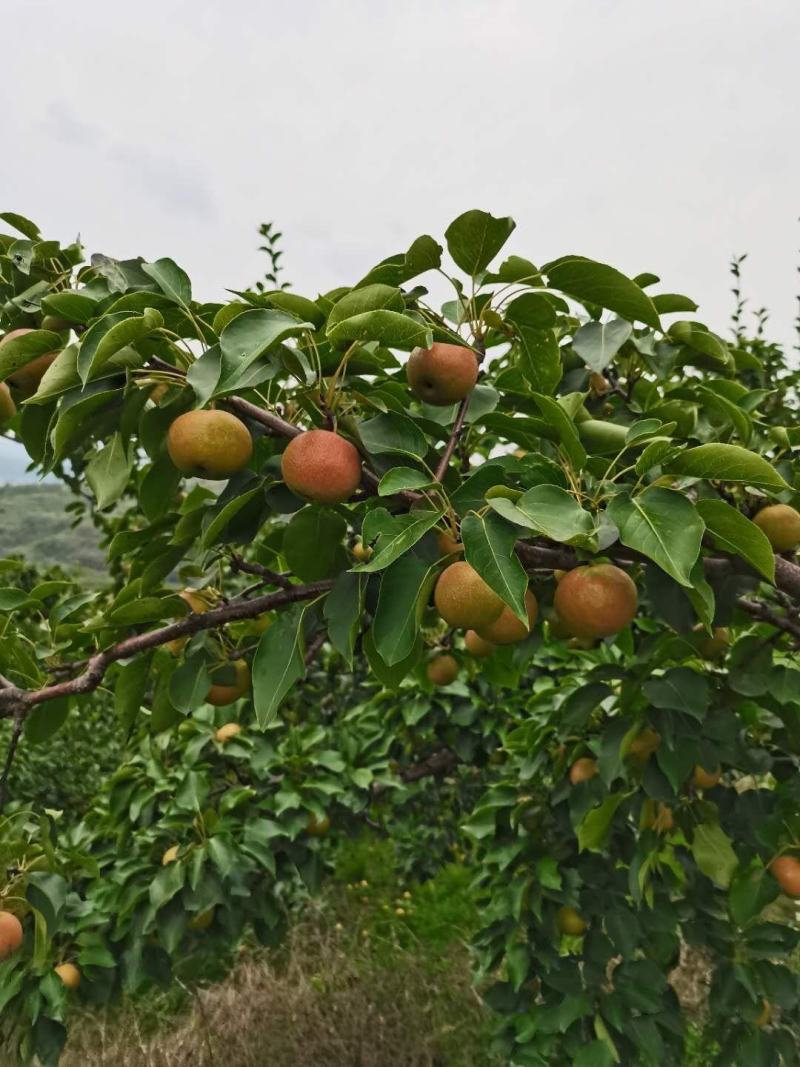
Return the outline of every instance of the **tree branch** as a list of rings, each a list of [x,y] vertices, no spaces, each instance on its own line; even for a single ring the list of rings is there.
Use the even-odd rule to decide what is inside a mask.
[[[410,783],[421,779],[425,777],[446,774],[454,769],[461,760],[451,748],[444,748],[434,752],[424,759],[401,770],[400,776],[405,783]]]
[[[82,673],[75,678],[31,691],[20,689],[15,686],[0,690],[0,718],[13,716],[19,711],[23,719],[34,706],[47,701],[91,692],[99,686],[106,671],[113,663],[139,654],[178,638],[222,626],[230,622],[254,617],[272,609],[314,598],[330,590],[333,584],[330,579],[303,585],[299,585],[247,601],[236,601],[203,613],[192,613],[179,621],[152,631],[134,635],[89,658]]]
[[[23,705],[17,705],[14,713],[14,723],[5,762],[0,780],[0,813],[4,808],[7,798],[8,781],[23,727],[25,716]]]
[[[769,624],[791,635],[795,640],[796,646],[800,641],[800,622],[787,615],[778,614],[765,602],[744,597],[740,597],[737,602],[739,607],[758,620]]]
[[[273,571],[259,564],[249,562],[236,553],[232,553],[230,558],[231,568],[234,573],[243,573],[258,576],[264,579],[265,583],[271,584],[283,589],[294,588],[290,576]]]
[[[437,466],[435,473],[436,480],[441,482],[446,474],[451,458],[461,435],[470,400],[470,394],[460,403],[454,424],[444,450]]]

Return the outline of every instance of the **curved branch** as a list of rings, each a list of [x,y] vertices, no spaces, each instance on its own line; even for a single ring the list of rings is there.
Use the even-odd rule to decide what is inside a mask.
[[[90,657],[82,673],[75,678],[44,687],[38,690],[25,690],[15,687],[0,689],[0,717],[9,717],[19,712],[23,719],[35,705],[59,698],[86,694],[99,686],[107,669],[114,663],[167,643],[175,639],[222,626],[230,622],[254,617],[265,612],[285,605],[315,598],[333,587],[331,579],[283,590],[246,601],[236,601],[203,613],[193,613],[176,622],[152,631],[134,635]]]

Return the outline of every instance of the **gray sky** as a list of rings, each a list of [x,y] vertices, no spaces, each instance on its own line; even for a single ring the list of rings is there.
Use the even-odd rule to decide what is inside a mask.
[[[797,0],[456,0],[294,0],[143,0],[123,5],[101,0],[4,0],[0,122],[2,207],[34,217],[46,235],[68,240],[80,233],[88,249],[118,256],[174,257],[194,279],[196,296],[212,298],[251,281],[263,271],[255,230],[260,221],[273,218],[283,230],[287,279],[309,295],[356,279],[369,267],[425,231],[439,238],[452,217],[472,206],[515,217],[519,225],[507,248],[539,262],[570,252],[605,260],[632,275],[646,269],[662,276],[664,290],[688,293],[700,304],[699,319],[724,332],[731,307],[727,263],[731,253],[749,251],[745,287],[753,303],[771,308],[773,335],[791,342],[800,210],[798,122],[800,10]],[[0,440],[0,481],[12,477],[7,446]]]

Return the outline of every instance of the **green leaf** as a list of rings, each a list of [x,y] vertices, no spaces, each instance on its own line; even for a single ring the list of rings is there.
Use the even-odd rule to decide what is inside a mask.
[[[692,313],[696,311],[698,306],[691,298],[680,294],[657,294],[652,297],[652,301],[659,314],[663,314],[679,312],[687,312]]]
[[[376,648],[373,634],[371,629],[365,633],[362,644],[363,649],[372,672],[382,684],[391,689],[397,688],[403,680],[417,664],[421,658],[423,647],[422,639],[418,637],[409,655],[401,661],[393,665],[388,665],[382,658]]]
[[[240,314],[225,327],[220,335],[220,347],[222,355],[222,365],[220,381],[215,391],[217,395],[235,390],[250,366],[270,349],[286,338],[314,329],[313,324],[301,321],[285,311],[274,309],[253,309]]]
[[[78,354],[77,367],[82,382],[96,379],[111,358],[124,348],[142,339],[154,330],[164,325],[163,315],[156,310],[149,308],[141,315],[124,311],[105,316],[91,326],[82,338]]]
[[[184,614],[185,606],[181,600],[173,595],[166,597],[141,597],[111,610],[106,617],[107,624],[113,627],[135,625],[160,621]]]
[[[95,496],[98,509],[103,510],[116,502],[122,495],[128,483],[133,466],[133,455],[126,447],[121,433],[117,431],[99,452],[95,453],[87,465],[85,473],[86,479]]]
[[[753,428],[752,421],[746,413],[735,403],[723,395],[719,390],[700,385],[696,385],[695,394],[702,403],[704,407],[715,413],[731,424],[736,434],[745,444],[749,443]]]
[[[150,678],[150,671],[152,660],[152,654],[149,653],[135,657],[119,669],[114,692],[114,706],[123,728],[128,730],[134,721],[144,700]]]
[[[721,443],[709,443],[687,449],[662,465],[667,473],[690,477],[727,482],[741,483],[768,490],[779,491],[789,488],[787,483],[768,461],[756,453],[737,445]]]
[[[580,256],[568,255],[550,263],[542,268],[551,286],[581,301],[599,305],[612,311],[630,322],[639,321],[656,329],[661,329],[658,313],[650,297],[634,282],[612,267]]]
[[[347,527],[346,521],[337,513],[331,509],[307,505],[294,515],[285,530],[282,545],[282,551],[291,571],[304,582],[316,581],[328,577],[336,567],[337,563],[342,567],[346,565],[342,543]]]
[[[692,586],[691,571],[699,555],[704,529],[704,523],[693,505],[681,492],[657,487],[649,489],[633,498],[624,492],[613,498],[608,507],[608,515],[618,528],[622,544],[644,554],[683,586]]]
[[[699,869],[717,885],[721,888],[727,888],[738,865],[738,860],[729,838],[718,823],[707,822],[699,825],[695,829],[692,844],[692,854]]]
[[[515,221],[508,217],[495,218],[491,214],[478,210],[470,210],[457,217],[447,228],[445,236],[449,253],[458,267],[473,277],[483,271],[503,246],[515,227]]]
[[[233,520],[248,504],[262,496],[264,487],[259,483],[254,487],[240,493],[227,501],[220,507],[212,513],[212,517],[200,540],[200,547],[208,548],[220,540],[223,533]]]
[[[11,212],[1,212],[0,218],[29,239],[36,242],[40,237],[40,232],[39,228],[34,222],[19,214]]]
[[[363,609],[367,580],[366,576],[347,571],[338,575],[324,605],[324,616],[328,625],[328,634],[332,645],[344,658],[350,668],[352,667],[355,644],[359,631]]]
[[[377,310],[349,317],[340,322],[328,332],[328,340],[334,345],[356,341],[366,342],[374,341],[383,346],[409,352],[416,347],[429,348],[433,341],[433,336],[430,327],[407,314],[389,310]]]
[[[378,496],[390,496],[403,491],[422,489],[436,484],[427,473],[407,467],[402,466],[390,469],[381,479],[378,486]]]
[[[780,890],[776,880],[770,876],[759,859],[753,859],[747,867],[738,867],[731,881],[728,900],[729,910],[734,921],[740,926],[745,926],[762,912],[764,908],[778,896]]]
[[[713,366],[718,368],[723,367],[728,363],[728,349],[724,342],[700,323],[682,320],[671,324],[668,330],[668,334],[672,339],[685,345],[704,358],[701,367],[707,360]],[[687,361],[693,363],[691,358]]]
[[[494,498],[489,501],[490,506],[505,518],[536,531],[544,536],[561,543],[585,543],[594,531],[595,527],[591,514],[583,509],[572,494],[557,485],[539,485],[527,491],[514,503],[503,498]]]
[[[369,513],[365,519],[362,530],[362,537],[365,543],[370,543],[377,538],[373,557],[367,562],[353,569],[358,572],[370,573],[380,571],[392,563],[415,544],[439,521],[443,514],[441,509],[433,511],[419,510],[394,516],[386,508],[377,508]]]
[[[4,380],[34,360],[44,355],[52,353],[62,348],[61,339],[58,333],[42,330],[33,330],[22,335],[0,343],[0,381]]]
[[[546,394],[552,394],[562,379],[561,351],[554,331],[550,329],[541,330],[520,324],[517,329],[519,341],[518,356],[518,365],[523,376],[534,391]]]
[[[204,703],[211,687],[212,682],[206,664],[205,654],[201,652],[193,655],[180,664],[170,677],[169,684],[169,697],[173,706],[184,714],[188,714]]]
[[[82,391],[75,391],[66,395],[62,401],[56,423],[51,433],[51,442],[53,450],[52,462],[55,463],[63,457],[73,438],[90,425],[89,417],[119,399],[119,390],[109,388],[107,384],[97,382],[90,385]]]
[[[605,798],[600,805],[590,810],[583,818],[579,824],[576,831],[579,845],[579,851],[602,849],[609,835],[612,820],[617,809],[624,799],[623,794],[612,794]]]
[[[616,318],[604,323],[590,322],[580,327],[573,336],[572,347],[591,370],[602,373],[632,333],[632,325],[623,319]]]
[[[195,401],[194,408],[203,408],[214,393],[220,377],[222,356],[219,345],[213,345],[191,364],[186,373],[187,384],[195,391]]]
[[[305,645],[303,629],[304,614],[310,605],[302,605],[282,613],[274,624],[265,631],[261,638],[254,657],[252,673],[254,705],[259,726],[262,730],[271,724],[281,703],[293,685],[304,673],[304,657]]]
[[[714,541],[716,547],[739,556],[771,582],[775,582],[775,559],[772,547],[768,539],[761,529],[735,508],[724,501],[704,498],[697,501],[696,507]]]
[[[554,300],[551,295],[539,292],[526,292],[510,302],[505,311],[505,320],[517,327],[527,327],[534,330],[547,330],[555,326],[558,321]]]
[[[329,315],[326,331],[328,336],[337,324],[349,318],[377,310],[390,310],[403,313],[406,309],[402,293],[399,288],[381,284],[373,284],[352,290],[340,299],[333,307]]]
[[[438,570],[410,552],[396,561],[383,572],[377,606],[373,622],[372,631],[376,650],[386,665],[391,667],[401,662],[411,654],[416,642],[423,613]]]
[[[428,450],[428,444],[425,435],[412,419],[395,412],[386,412],[359,424],[358,429],[359,435],[368,452],[375,454],[397,453],[421,458],[425,456]]]
[[[680,667],[667,670],[664,675],[652,677],[645,682],[643,688],[644,695],[655,708],[673,709],[689,713],[700,719],[704,717],[708,707],[710,696],[709,684],[703,675],[689,668]]]
[[[163,258],[151,263],[141,262],[141,270],[156,283],[162,292],[171,300],[188,311],[192,296],[190,279],[187,274],[169,258]]]
[[[27,887],[26,896],[31,905],[41,913],[45,920],[48,934],[51,939],[57,931],[61,916],[67,897],[67,883],[60,874],[43,871],[30,871],[27,876]]]
[[[0,612],[9,613],[18,610],[23,607],[40,607],[32,599],[30,595],[26,590],[12,587],[0,587]]]
[[[78,292],[66,291],[62,292],[50,293],[42,299],[42,309],[45,313],[54,315],[73,323],[86,324],[94,315],[97,308],[97,301],[93,298]]]
[[[500,516],[490,512],[482,516],[470,514],[462,520],[461,533],[465,551],[465,559],[483,579],[511,609],[518,618],[527,625],[525,595],[528,585],[527,575],[514,551],[517,535],[515,528]]]
[[[532,396],[547,423],[553,428],[564,451],[576,471],[581,471],[587,461],[587,454],[581,442],[575,425],[561,405],[551,397],[533,392]]]
[[[34,706],[25,721],[24,732],[26,741],[30,744],[39,744],[48,740],[59,730],[66,720],[69,712],[69,700],[65,698],[58,699],[39,704]]]

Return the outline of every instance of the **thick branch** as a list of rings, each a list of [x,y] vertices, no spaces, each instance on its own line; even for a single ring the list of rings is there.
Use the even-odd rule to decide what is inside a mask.
[[[89,693],[99,686],[107,669],[115,662],[129,658],[178,638],[222,626],[230,622],[254,617],[272,609],[314,598],[330,590],[333,581],[325,580],[283,590],[246,601],[236,601],[203,613],[192,613],[179,621],[157,629],[132,636],[89,658],[82,673],[75,678],[32,691],[21,690],[16,687],[0,690],[0,717],[10,717],[21,707],[23,718],[35,705],[54,699]]]
[[[448,773],[454,769],[460,761],[453,749],[444,748],[433,753],[421,761],[403,769],[400,773],[400,777],[407,783],[413,782],[429,776],[443,775]]]
[[[780,614],[774,610],[765,602],[744,597],[739,597],[738,606],[756,619],[767,623],[791,635],[796,641],[800,641],[800,622],[789,616]]]
[[[234,573],[243,573],[261,577],[265,583],[271,584],[283,589],[294,588],[290,576],[273,571],[257,563],[250,563],[234,552],[231,556],[231,568]]]

